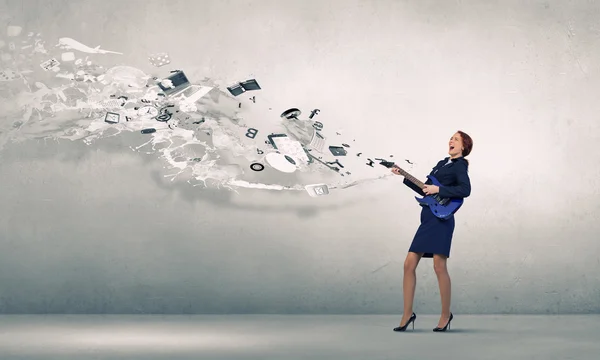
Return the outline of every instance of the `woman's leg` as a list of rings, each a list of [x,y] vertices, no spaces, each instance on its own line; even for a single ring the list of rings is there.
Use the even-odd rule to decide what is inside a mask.
[[[423,254],[423,253],[408,252],[407,256],[404,263],[403,286],[403,314],[400,325],[403,326],[410,318],[413,312],[413,305],[416,286],[416,268]]]
[[[447,257],[443,255],[434,254],[433,262],[434,266],[434,270],[438,280],[441,299],[441,316],[438,323],[437,327],[444,327],[448,321],[450,315],[451,293],[451,280],[447,268]]]

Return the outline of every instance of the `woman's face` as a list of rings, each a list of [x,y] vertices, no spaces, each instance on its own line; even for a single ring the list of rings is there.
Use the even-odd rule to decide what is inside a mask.
[[[448,154],[453,158],[459,157],[462,155],[463,147],[462,139],[459,133],[457,131],[451,138],[449,142],[449,149]]]

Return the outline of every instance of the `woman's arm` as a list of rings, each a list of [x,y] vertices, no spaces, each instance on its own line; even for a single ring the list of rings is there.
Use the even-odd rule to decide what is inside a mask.
[[[440,187],[439,192],[439,196],[445,198],[465,198],[469,196],[471,192],[471,188],[470,179],[468,175],[468,168],[466,163],[462,162],[458,162],[454,167],[457,174],[457,185],[453,186],[448,186]]]

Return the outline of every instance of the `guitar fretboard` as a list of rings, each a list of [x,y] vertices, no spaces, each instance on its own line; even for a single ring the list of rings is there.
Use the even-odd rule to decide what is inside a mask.
[[[419,186],[422,190],[425,185],[425,184],[407,172],[399,167],[396,166],[401,174],[403,176],[407,179],[412,182],[418,186]]]

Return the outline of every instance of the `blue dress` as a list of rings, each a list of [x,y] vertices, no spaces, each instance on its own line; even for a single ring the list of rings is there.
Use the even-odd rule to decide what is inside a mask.
[[[454,215],[444,220],[435,216],[428,206],[422,206],[420,218],[421,223],[414,237],[408,252],[423,253],[424,258],[432,258],[434,254],[444,255],[449,258],[455,222]],[[465,198],[469,196],[471,191],[471,186],[468,174],[468,162],[462,157],[454,159],[447,157],[436,164],[429,175],[433,176],[444,186],[440,188],[439,196],[446,198]],[[419,187],[405,178],[403,183],[422,196],[426,196]],[[425,184],[430,185],[431,181],[428,179]]]

